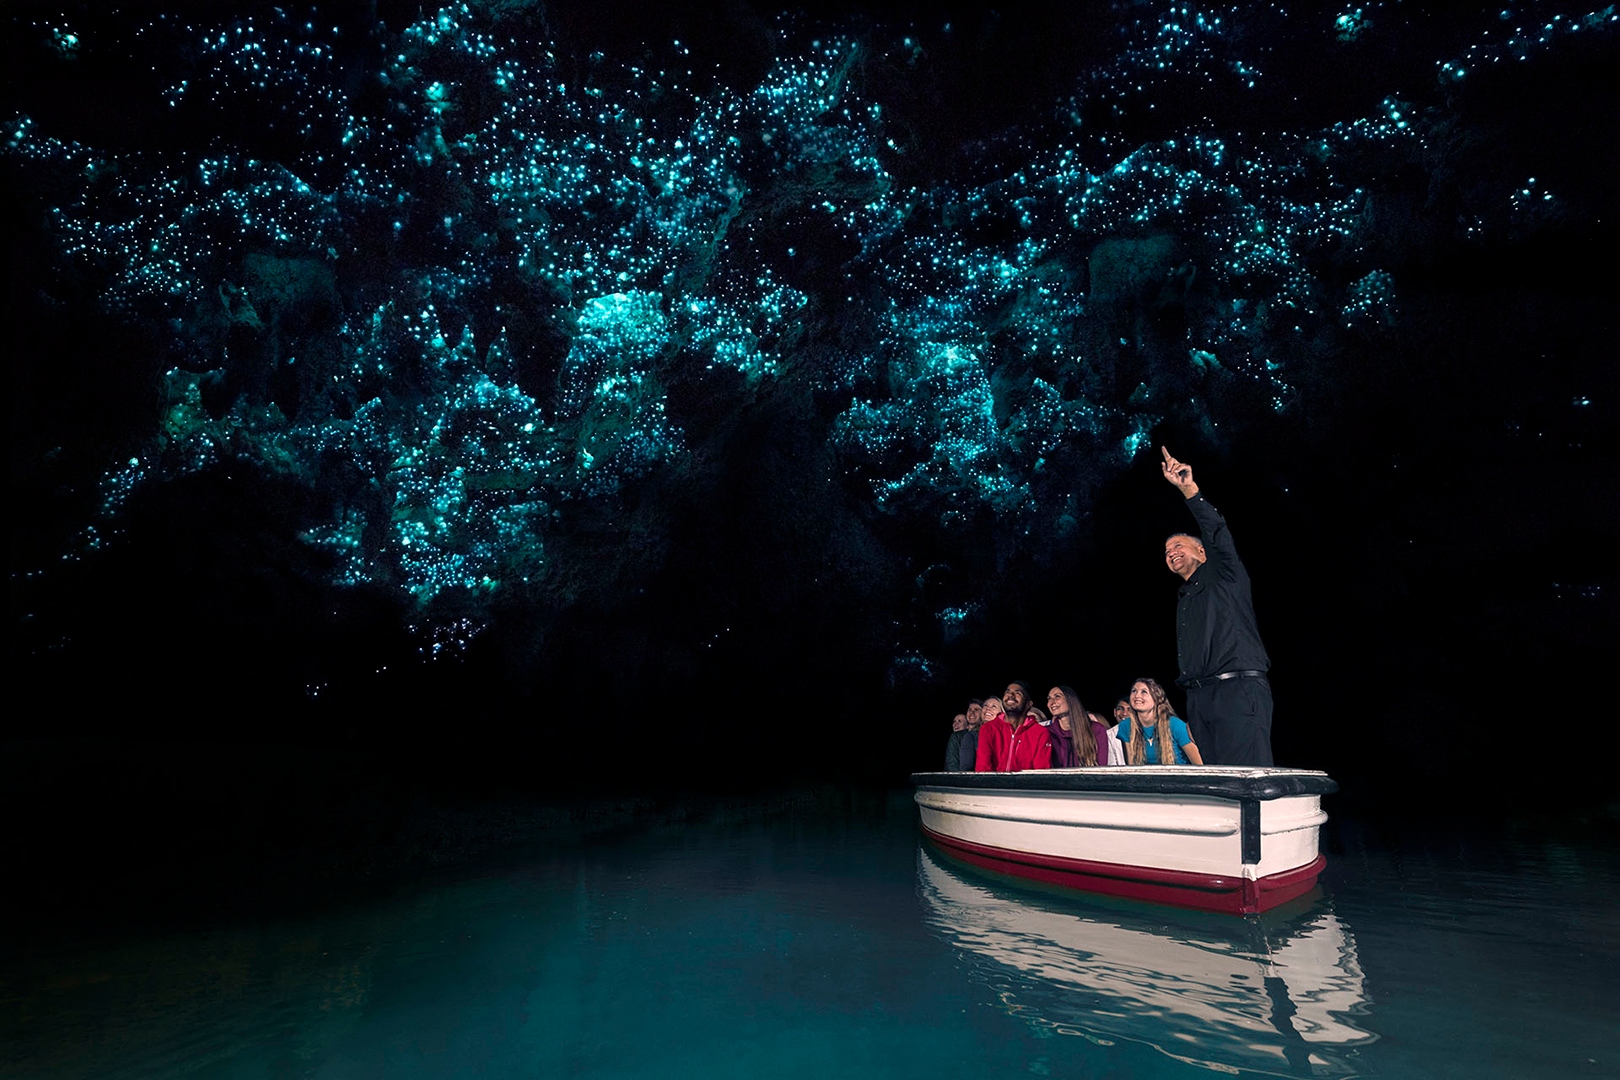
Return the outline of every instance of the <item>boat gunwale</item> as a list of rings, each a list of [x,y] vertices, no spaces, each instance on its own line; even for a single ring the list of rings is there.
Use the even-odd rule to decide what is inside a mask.
[[[911,774],[910,781],[918,788],[1045,793],[1132,794],[1177,797],[1197,796],[1229,800],[1267,800],[1336,793],[1339,785],[1323,772],[1300,770],[1188,766],[1162,767],[1131,766],[1001,772],[921,772]]]

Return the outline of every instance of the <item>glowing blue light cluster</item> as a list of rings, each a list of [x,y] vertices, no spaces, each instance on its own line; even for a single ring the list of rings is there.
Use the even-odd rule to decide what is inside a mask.
[[[893,400],[881,403],[858,401],[838,419],[834,435],[857,467],[866,466],[882,473],[895,462],[914,462],[901,477],[874,481],[874,493],[880,506],[911,505],[918,499],[942,499],[955,513],[947,521],[985,501],[1005,513],[1028,499],[1028,487],[1012,479],[1009,464],[998,452],[1003,438],[993,415],[994,401],[984,360],[974,349],[937,343],[920,349],[910,357],[910,378]]]
[[[240,158],[203,158],[187,165],[141,159],[120,161],[39,133],[35,124],[25,116],[5,125],[6,150],[21,160],[71,165],[83,184],[49,212],[58,230],[62,250],[68,257],[108,267],[115,277],[109,300],[115,308],[142,309],[153,303],[177,311],[217,294],[229,283],[229,267],[245,249],[260,248],[280,252],[326,251],[342,217],[333,199],[319,194],[281,165]]]
[[[1365,5],[1356,5],[1346,9],[1334,19],[1334,27],[1339,40],[1348,42],[1356,40],[1368,29],[1370,22]]]
[[[333,124],[348,114],[349,102],[335,54],[340,30],[324,23],[298,19],[279,7],[217,29],[192,31],[198,60],[186,77],[170,85],[164,97],[171,108],[179,108],[191,98],[209,106],[223,106],[247,96],[272,104],[278,120],[287,126],[287,133],[308,141],[330,136]],[[177,31],[167,15],[159,15],[154,23],[137,28],[134,36],[137,43]]]
[[[1116,63],[1096,71],[1072,107],[1079,116],[1087,99],[1099,101],[1115,116],[1124,115],[1132,100],[1170,75],[1189,76],[1197,83],[1207,87],[1228,76],[1234,76],[1252,89],[1260,74],[1252,65],[1230,54],[1231,36],[1240,19],[1240,10],[1235,5],[1214,5],[1174,2],[1158,13],[1143,8],[1121,27],[1124,43]]]
[[[666,419],[664,396],[654,373],[655,362],[669,343],[669,330],[658,293],[611,294],[588,301],[579,317],[576,332],[560,378],[559,418],[580,424],[574,479],[588,494],[611,494],[623,482],[637,479],[680,452],[680,433]]]
[[[925,684],[933,682],[940,676],[937,663],[925,655],[917,652],[905,652],[895,657],[891,663],[887,676],[887,682],[892,687],[914,684]]]
[[[263,400],[240,399],[217,421],[201,408],[198,373],[233,363],[216,334],[182,342],[192,371],[173,372],[172,404],[154,453],[109,473],[104,509],[110,518],[145,480],[201,470],[230,453],[289,472],[336,460],[352,478],[330,521],[304,538],[333,556],[339,583],[390,582],[426,603],[449,589],[475,593],[544,574],[544,533],[560,502],[606,495],[682,455],[682,432],[668,420],[658,367],[686,349],[759,385],[779,372],[781,343],[810,299],[767,267],[744,203],[760,184],[798,175],[795,203],[855,226],[888,183],[873,151],[874,111],[847,107],[845,85],[856,51],[845,41],[816,42],[805,56],[784,59],[752,94],[683,99],[689,120],[665,129],[641,107],[648,98],[683,94],[676,77],[609,70],[602,85],[567,85],[551,53],[495,36],[467,4],[446,7],[405,28],[378,59],[387,105],[362,113],[336,60],[342,30],[279,10],[208,26],[158,16],[133,28],[133,41],[188,40],[196,62],[164,94],[170,109],[256,109],[297,143],[291,157],[271,162],[232,152],[110,155],[44,135],[28,116],[7,123],[4,152],[13,161],[79,177],[50,212],[66,257],[109,270],[112,307],[170,316],[180,329],[215,322],[267,334],[271,309],[246,281],[245,259],[313,258],[343,273],[384,255],[382,296],[338,314],[334,334],[347,360],[306,388],[295,419]],[[540,403],[517,386],[500,304],[488,299],[499,275],[526,282],[530,318],[558,306],[572,341],[558,371],[555,401]],[[433,185],[466,195],[430,202],[421,191]]]
[[[1394,279],[1387,271],[1376,270],[1369,273],[1352,285],[1342,312],[1344,322],[1347,327],[1359,325],[1392,325],[1396,317]]]
[[[839,421],[838,438],[855,474],[869,478],[876,501],[884,508],[912,508],[929,492],[943,504],[942,520],[956,520],[976,502],[1000,514],[1048,512],[1031,495],[1030,478],[1044,457],[1065,439],[1089,447],[1092,454],[1135,456],[1162,414],[1148,406],[1151,395],[1116,405],[1096,375],[1114,364],[1113,348],[1097,341],[1087,305],[1109,304],[1096,280],[1089,294],[1064,277],[1059,253],[1077,242],[1094,246],[1113,237],[1151,247],[1151,237],[1182,237],[1191,276],[1204,275],[1227,301],[1189,322],[1187,357],[1200,378],[1234,375],[1253,381],[1271,406],[1282,409],[1293,394],[1275,348],[1260,326],[1298,333],[1324,309],[1326,289],[1314,270],[1323,255],[1354,247],[1363,191],[1337,176],[1338,150],[1354,150],[1375,139],[1418,139],[1402,122],[1398,105],[1387,103],[1383,115],[1317,136],[1274,139],[1268,147],[1237,148],[1217,136],[1197,135],[1146,145],[1093,172],[1078,146],[1036,154],[1006,176],[965,191],[912,192],[910,199],[948,205],[956,222],[901,232],[879,254],[890,310],[886,358],[888,400],[858,397]],[[990,385],[996,369],[1031,358],[1069,376],[1066,390],[1039,376],[1007,389],[1018,403],[998,422]],[[975,245],[964,233],[979,220],[1017,222],[1018,234],[1002,246]]]
[[[1603,28],[1612,29],[1620,25],[1620,8],[1613,4],[1579,15],[1560,13],[1540,14],[1541,3],[1505,3],[1499,20],[1506,25],[1495,32],[1485,30],[1480,40],[1471,45],[1459,56],[1436,64],[1441,82],[1462,80],[1470,71],[1509,62],[1525,62],[1571,35]]]
[[[669,413],[673,372],[758,394],[791,371],[832,405],[837,467],[882,510],[956,524],[987,508],[998,520],[1077,519],[1084,509],[1042,480],[1048,461],[1065,448],[1114,468],[1141,451],[1170,406],[1197,413],[1217,385],[1263,407],[1287,408],[1301,342],[1318,328],[1373,327],[1393,317],[1394,281],[1367,252],[1367,161],[1419,160],[1434,150],[1421,112],[1400,98],[1318,131],[1245,135],[1204,126],[1140,144],[1094,118],[1150,112],[1164,87],[1266,93],[1264,72],[1243,23],[1287,18],[1284,6],[1175,3],[1121,6],[1118,53],[1077,87],[1062,134],[1019,139],[964,179],[907,189],[886,168],[904,141],[860,90],[868,45],[829,35],[783,52],[756,88],[692,90],[678,44],[668,69],[565,62],[482,7],[456,3],[370,37],[282,9],[189,22],[161,14],[132,24],[128,46],[171,44],[189,59],[162,99],[179,116],[258,116],[269,136],[235,142],[229,130],[193,149],[118,152],[74,144],[20,115],[0,129],[9,165],[51,179],[50,221],[66,259],[105,275],[108,304],[174,328],[165,413],[148,452],[107,472],[104,532],[139,485],[238,459],[338,494],[306,540],[331,556],[336,582],[388,584],[426,605],[447,594],[474,598],[548,574],[547,537],[573,501],[616,498],[629,486],[688,462],[693,438]],[[1506,12],[1502,26],[1440,68],[1445,79],[1618,22],[1613,6],[1573,19]],[[1461,215],[1468,236],[1560,212],[1555,195],[1532,178]],[[1346,6],[1331,29],[1349,41],[1368,31],[1383,4]],[[204,409],[202,386],[229,373],[246,389],[223,408]],[[1168,313],[1175,337],[1148,349],[1140,331],[1149,310]],[[801,235],[847,261],[805,275]],[[276,328],[305,310],[326,310],[325,324],[300,336]],[[45,27],[62,52],[79,50],[83,37],[60,21]],[[807,327],[837,322],[844,336],[831,348],[807,340]],[[893,51],[906,64],[924,47],[914,36]]]

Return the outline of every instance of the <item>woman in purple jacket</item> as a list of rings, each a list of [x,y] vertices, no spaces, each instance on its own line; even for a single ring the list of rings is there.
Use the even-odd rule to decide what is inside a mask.
[[[1067,686],[1056,686],[1051,689],[1047,698],[1047,705],[1053,721],[1050,730],[1052,738],[1052,768],[1108,765],[1107,727],[1090,718],[1073,689]]]

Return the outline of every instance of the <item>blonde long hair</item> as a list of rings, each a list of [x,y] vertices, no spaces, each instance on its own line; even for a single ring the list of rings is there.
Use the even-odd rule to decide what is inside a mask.
[[[1149,678],[1139,678],[1132,684],[1140,683],[1148,689],[1154,701],[1152,725],[1156,728],[1154,742],[1158,749],[1159,764],[1176,764],[1176,750],[1170,720],[1175,714],[1161,685],[1156,680]],[[1127,762],[1132,765],[1146,765],[1146,749],[1145,726],[1140,716],[1131,708],[1132,725],[1130,742],[1127,748]],[[1166,746],[1171,747],[1167,755],[1165,750]]]

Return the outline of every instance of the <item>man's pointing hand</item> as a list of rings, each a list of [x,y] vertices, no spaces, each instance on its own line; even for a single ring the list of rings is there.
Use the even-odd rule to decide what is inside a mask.
[[[1184,498],[1189,499],[1198,494],[1199,489],[1193,478],[1191,467],[1173,457],[1165,447],[1161,446],[1163,461],[1162,467],[1165,478],[1181,492]]]

